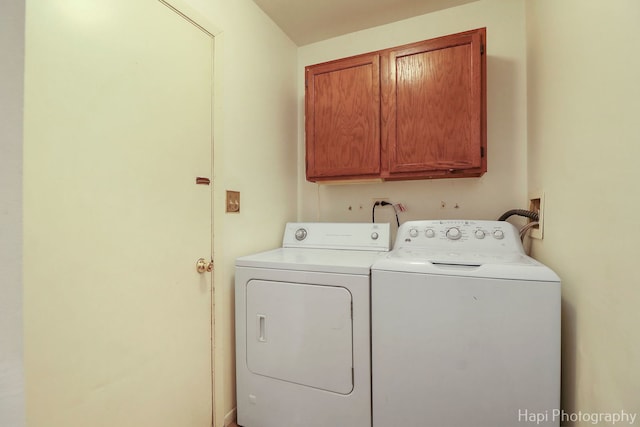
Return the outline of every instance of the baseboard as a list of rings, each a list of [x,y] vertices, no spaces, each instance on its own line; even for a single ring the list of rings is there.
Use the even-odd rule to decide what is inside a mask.
[[[229,426],[234,422],[236,421],[237,417],[237,409],[233,408],[230,412],[225,415],[224,420],[224,427],[228,427]]]

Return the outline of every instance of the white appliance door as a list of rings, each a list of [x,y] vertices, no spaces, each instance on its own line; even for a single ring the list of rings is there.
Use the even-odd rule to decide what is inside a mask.
[[[548,413],[549,417],[537,425],[549,427],[558,425],[558,419],[552,418],[552,410],[559,408],[560,368],[560,287],[558,282],[517,281],[408,273],[394,273],[374,270],[372,284],[372,359],[373,427],[387,427],[393,425],[450,427],[512,427],[525,422],[524,413]]]
[[[341,394],[349,394],[353,389],[352,295],[346,288],[259,280],[252,280],[247,284],[246,293],[247,308],[246,313],[247,365],[249,370],[255,374]]]

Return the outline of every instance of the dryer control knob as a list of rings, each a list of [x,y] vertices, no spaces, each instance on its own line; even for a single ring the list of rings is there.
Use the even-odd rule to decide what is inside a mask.
[[[499,239],[499,240],[504,238],[504,232],[501,230],[495,230],[493,233],[494,238]]]
[[[456,240],[460,239],[462,235],[460,230],[456,227],[451,227],[453,228],[448,229],[446,233],[447,238],[451,240]]]
[[[295,235],[296,240],[300,241],[304,240],[307,236],[307,230],[303,228],[300,228],[296,230]]]
[[[418,236],[419,233],[417,229],[410,229],[409,233],[410,237],[414,238]]]
[[[377,232],[373,232],[371,235],[371,237],[373,240],[377,240],[379,238],[379,234]]]
[[[432,229],[427,229],[425,232],[425,234],[427,238],[431,238],[435,237],[435,231]]]
[[[484,239],[484,238],[486,235],[484,231],[482,230],[477,230],[475,233],[475,237],[478,239]]]

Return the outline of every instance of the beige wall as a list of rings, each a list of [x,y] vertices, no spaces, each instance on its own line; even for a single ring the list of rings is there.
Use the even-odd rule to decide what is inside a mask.
[[[297,48],[271,20],[250,0],[229,0],[221,1],[185,0],[221,31],[216,38],[216,94],[214,120],[215,149],[214,154],[214,251],[216,262],[214,279],[215,293],[215,381],[214,390],[216,426],[222,426],[225,416],[230,421],[235,404],[234,280],[234,260],[239,256],[280,246],[285,222],[296,220],[296,60]],[[241,191],[241,212],[237,214],[225,214],[224,209],[225,190]]]
[[[22,258],[22,126],[24,51],[24,2],[16,0],[0,1],[0,49],[2,60],[0,60],[0,94],[0,426],[24,427],[24,400],[22,318]]]
[[[556,270],[563,280],[563,406],[566,411],[600,412],[624,411],[640,413],[640,273],[638,269],[640,230],[635,215],[640,207],[640,170],[636,163],[640,155],[640,58],[637,54],[640,43],[640,3],[635,0],[616,0],[612,2],[573,0],[536,0],[526,2],[528,69],[528,189],[543,189],[546,195],[544,240],[533,243],[533,255]]]
[[[401,216],[401,221],[414,219],[451,218],[497,219],[507,209],[526,207],[526,103],[524,5],[523,0],[482,0],[454,8],[429,14],[301,47],[298,59],[299,178],[300,182],[298,212],[301,220],[342,221],[371,221],[372,197],[387,197],[395,202],[403,202],[409,210]],[[480,178],[428,180],[328,186],[305,182],[304,169],[304,66],[339,58],[463,31],[487,26],[488,150],[488,172]],[[382,221],[395,221],[391,208],[377,210],[376,219]]]

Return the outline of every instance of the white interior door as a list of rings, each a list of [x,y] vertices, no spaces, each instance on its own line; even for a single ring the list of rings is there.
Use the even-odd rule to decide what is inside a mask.
[[[74,0],[27,3],[26,32],[24,210],[24,286],[26,397],[28,426],[36,427],[210,426],[212,421],[211,340],[211,274],[197,274],[195,266],[197,258],[211,258],[211,186],[196,184],[196,177],[212,178],[212,97],[213,37],[156,0]]]

